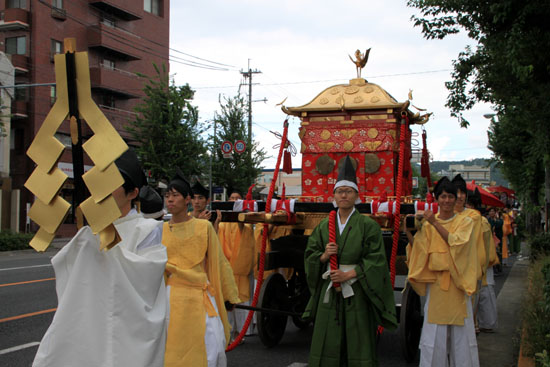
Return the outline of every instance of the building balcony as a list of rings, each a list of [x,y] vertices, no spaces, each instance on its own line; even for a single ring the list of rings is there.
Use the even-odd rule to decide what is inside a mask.
[[[135,120],[137,114],[134,112],[120,109],[99,104],[101,110],[114,128],[118,131],[122,138],[126,141],[131,141],[131,135],[125,128],[128,124],[130,122]]]
[[[56,19],[58,20],[65,21],[67,18],[67,13],[65,9],[58,8],[54,7],[52,7],[51,12],[51,16]]]
[[[90,75],[91,85],[93,89],[99,89],[108,91],[114,94],[120,98],[128,99],[133,98],[138,98],[143,87],[143,81],[135,74],[127,71],[108,68],[100,65],[90,67]]]
[[[27,101],[19,101],[15,100],[17,101],[12,101],[11,106],[11,118],[14,119],[23,119],[28,117],[28,105]]]
[[[27,56],[23,55],[20,55],[15,54],[11,55],[7,55],[10,60],[12,64],[15,69],[16,74],[23,74],[28,72],[29,70],[29,60]]]
[[[29,28],[28,19],[28,12],[26,9],[14,8],[8,8],[0,12],[0,31],[4,31],[25,30]]]
[[[139,38],[134,35],[119,28],[109,26],[102,23],[89,26],[87,30],[87,35],[88,47],[105,51],[110,53],[121,59],[128,60],[138,60],[141,58],[137,54],[138,52],[136,48],[132,47],[133,44],[140,44],[141,42]]]
[[[131,21],[141,19],[141,16],[139,15],[143,8],[143,3],[138,1],[132,0],[119,0],[115,1],[111,0],[89,0],[89,4],[94,7],[99,9],[108,14],[111,14],[126,21]]]

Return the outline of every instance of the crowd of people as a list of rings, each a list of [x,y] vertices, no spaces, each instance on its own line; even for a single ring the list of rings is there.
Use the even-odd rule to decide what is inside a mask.
[[[221,212],[208,211],[209,191],[198,181],[191,186],[179,169],[168,185],[163,198],[148,186],[136,154],[130,149],[115,162],[125,183],[112,194],[122,215],[114,224],[121,241],[111,249],[100,251],[98,235],[85,225],[52,260],[56,276],[58,308],[37,352],[33,366],[227,366],[225,349],[243,327],[248,312],[234,307],[239,304],[249,305],[254,282],[259,231],[249,224],[221,222]],[[498,212],[491,207],[486,218],[482,216],[478,193],[468,191],[464,181],[459,175],[452,180],[441,178],[433,190],[440,211],[417,213],[415,228],[407,231],[409,242],[407,249],[408,281],[419,295],[425,296],[424,319],[420,344],[420,366],[478,366],[476,332],[492,332],[498,325],[493,277],[505,263],[509,253],[519,251],[514,221],[518,211]],[[334,189],[334,214],[321,221],[310,235],[304,257],[306,277],[311,296],[303,316],[304,320],[315,320],[308,366],[377,366],[376,336],[380,327],[392,330],[397,327],[395,301],[380,227],[369,217],[360,214],[354,207],[360,201],[354,166],[348,156],[340,169]],[[230,192],[230,201],[242,201],[241,192]],[[172,215],[163,222],[164,208]]]

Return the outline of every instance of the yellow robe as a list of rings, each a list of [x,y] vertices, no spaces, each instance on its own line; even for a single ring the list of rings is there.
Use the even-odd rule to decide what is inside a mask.
[[[472,240],[476,246],[477,255],[479,266],[477,270],[477,280],[481,280],[485,274],[487,267],[486,262],[487,258],[482,228],[482,217],[479,211],[470,208],[466,208],[461,212],[456,214],[460,215],[464,215],[470,217],[473,221]]]
[[[208,296],[208,292],[215,298],[220,318],[224,327],[226,341],[229,341],[230,329],[225,308],[223,302],[240,303],[231,268],[223,253],[217,236],[210,222],[200,219],[192,218],[187,221],[175,224],[164,223],[162,242],[167,247],[168,261],[166,266],[167,284],[171,286],[170,293],[170,319],[168,327],[165,360],[165,366],[207,366],[206,348],[204,340],[206,315],[215,316],[216,312]]]
[[[218,235],[225,255],[231,266],[238,289],[239,297],[242,302],[247,302],[250,298],[250,281],[249,276],[254,264],[255,243],[253,226],[250,224],[224,222],[219,225]]]
[[[494,239],[490,224],[486,218],[482,216],[482,230],[486,252],[486,269],[495,265],[499,264],[498,256],[496,250],[496,246],[494,242]],[[487,285],[487,278],[485,273],[482,279],[482,285],[485,286]]]
[[[509,215],[505,213],[503,213],[503,229],[502,250],[502,258],[507,260],[508,256],[508,236],[513,232],[511,224],[511,220]]]
[[[407,250],[409,270],[408,280],[416,292],[422,296],[426,295],[426,285],[430,284],[430,296],[428,308],[428,321],[433,324],[464,325],[464,320],[467,316],[466,295],[470,296],[476,291],[478,266],[476,243],[472,242],[473,221],[470,217],[455,215],[449,220],[441,220],[438,213],[436,219],[449,233],[448,244],[443,239],[434,226],[427,222],[423,223],[422,228],[415,234],[413,246],[408,245]]]

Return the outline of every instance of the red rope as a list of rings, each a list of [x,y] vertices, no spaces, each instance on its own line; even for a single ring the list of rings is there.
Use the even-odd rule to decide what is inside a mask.
[[[402,116],[400,130],[400,136],[399,159],[398,172],[396,190],[395,212],[394,217],[394,224],[392,248],[390,263],[390,275],[392,288],[394,288],[396,272],[396,266],[395,268],[398,245],[400,234],[400,211],[403,182],[405,135],[409,120],[406,112],[402,112]],[[379,326],[377,331],[379,334],[383,332],[383,327]]]
[[[258,275],[256,288],[253,296],[252,307],[256,307],[258,300],[260,291],[263,281],[265,258],[265,252],[267,241],[268,228],[269,226],[266,222],[263,224],[262,245],[260,254]],[[279,167],[287,138],[288,128],[288,120],[285,120],[283,133],[278,156],[270,188],[266,202],[265,210],[266,214],[270,212],[271,202],[273,195],[279,172]],[[238,346],[248,329],[253,316],[254,311],[250,310],[244,325],[236,339],[227,347],[226,352],[233,350],[237,346]]]
[[[336,243],[336,221],[337,211],[334,210],[329,213],[329,226],[328,224],[329,232],[329,242],[333,242]],[[330,256],[330,269],[333,270],[337,270],[338,268],[338,259],[336,254],[334,254]],[[335,289],[340,287],[340,283],[334,282],[333,281],[333,286]]]
[[[405,148],[405,136],[409,121],[408,117],[405,112],[402,112],[402,116],[400,130],[400,137],[399,160],[398,172],[396,190],[395,212],[394,217],[394,226],[392,248],[390,263],[390,269],[391,283],[393,288],[395,281],[396,269],[395,267],[397,252],[398,242],[400,234],[400,218],[401,220],[400,212],[401,200],[403,185],[404,158]]]
[[[425,130],[423,128],[422,137],[423,145],[422,149],[421,164],[421,175],[427,179],[427,183],[428,189],[432,186],[430,170],[429,163],[429,154],[427,148],[427,134]]]

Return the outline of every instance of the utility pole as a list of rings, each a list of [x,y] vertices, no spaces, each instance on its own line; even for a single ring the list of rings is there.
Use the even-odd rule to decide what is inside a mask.
[[[253,74],[259,74],[262,72],[256,69],[252,70],[250,67],[250,58],[248,61],[248,70],[246,71],[241,70],[240,72],[243,76],[248,82],[248,90],[249,88],[248,95],[248,143],[247,141],[248,149],[248,153],[249,163],[252,164],[252,101],[253,103],[252,96],[252,78]],[[252,184],[252,177],[249,177],[249,184]],[[265,98],[263,101],[266,102]]]
[[[256,69],[252,70],[250,67],[250,58],[249,60],[248,71],[241,71],[241,73],[246,80],[248,80],[248,86],[249,90],[248,95],[248,141],[247,143],[249,147],[251,147],[252,141],[252,84],[252,78],[253,74],[258,74],[262,72]]]

